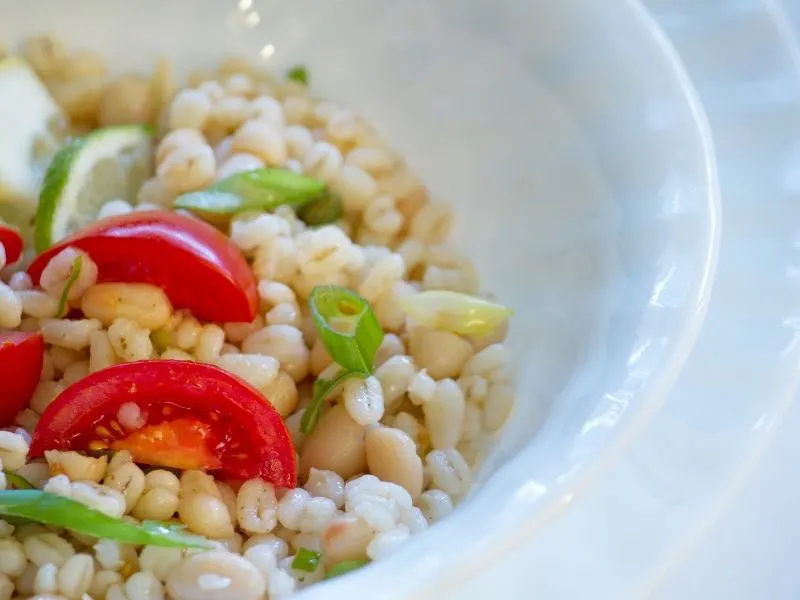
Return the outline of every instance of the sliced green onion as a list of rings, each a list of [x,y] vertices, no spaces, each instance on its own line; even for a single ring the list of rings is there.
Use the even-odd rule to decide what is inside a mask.
[[[301,83],[308,86],[309,80],[309,74],[307,68],[303,65],[296,65],[288,70],[286,74],[287,79]]]
[[[297,211],[298,217],[308,225],[316,226],[334,222],[340,218],[343,211],[341,198],[335,194],[329,193],[317,199],[312,201],[301,207]]]
[[[346,288],[335,286],[318,286],[312,290],[309,302],[312,317],[321,340],[332,359],[343,368],[367,376],[372,373],[375,354],[382,342],[384,335],[378,320],[369,303],[354,292]]]
[[[150,339],[154,349],[160,353],[164,352],[171,344],[171,333],[163,329],[153,331],[150,335]]]
[[[201,537],[183,533],[184,526],[154,521],[145,521],[138,525],[105,515],[73,500],[43,491],[31,490],[0,491],[0,517],[21,518],[43,524],[61,527],[87,535],[135,545],[151,545],[181,548],[206,548],[211,547],[208,541]]]
[[[313,430],[320,418],[325,399],[340,385],[349,378],[361,376],[362,374],[342,368],[332,380],[319,378],[314,382],[312,400],[305,410],[301,419],[300,428],[301,432],[307,434]]]
[[[62,316],[67,306],[68,298],[70,292],[80,275],[82,264],[82,255],[78,255],[74,260],[66,283],[59,300],[57,315]]]
[[[11,484],[15,489],[36,489],[34,485],[30,483],[27,479],[15,473],[8,471],[4,471],[6,478],[7,482]]]
[[[329,579],[340,576],[361,568],[369,563],[369,560],[352,560],[350,561],[345,561],[332,565],[328,570],[324,579]]]
[[[248,211],[272,211],[283,205],[288,205],[296,208],[320,197],[326,192],[325,182],[286,170],[267,168],[262,168],[235,174],[217,183],[207,191],[186,194],[177,199],[174,206],[204,213],[231,215]]]
[[[513,314],[512,310],[504,306],[470,295],[449,291],[422,291],[398,299],[399,305],[418,325],[451,331],[458,334],[484,337],[491,334],[507,319]]]
[[[298,550],[291,564],[292,568],[298,570],[308,572],[314,572],[317,568],[320,562],[321,554],[318,552],[306,549],[301,547]]]

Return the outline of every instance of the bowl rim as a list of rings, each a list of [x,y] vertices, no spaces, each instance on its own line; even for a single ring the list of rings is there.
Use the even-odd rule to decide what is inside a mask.
[[[481,489],[503,487],[513,490],[495,510],[503,515],[503,521],[494,522],[491,534],[458,540],[458,549],[448,554],[426,552],[424,561],[418,560],[433,537],[440,548],[455,540],[461,525],[482,516],[474,501],[467,502],[451,517],[417,539],[412,538],[388,561],[375,564],[353,576],[312,586],[302,591],[298,597],[307,600],[346,598],[365,589],[382,589],[381,600],[415,597],[423,591],[430,593],[434,585],[443,590],[450,584],[469,578],[469,574],[499,559],[523,541],[534,536],[549,522],[559,518],[580,497],[589,492],[595,482],[615,465],[661,408],[697,340],[709,305],[720,244],[722,203],[712,131],[698,93],[676,49],[663,29],[639,0],[621,0],[651,39],[662,58],[661,69],[670,74],[692,118],[703,158],[706,188],[707,232],[698,283],[687,303],[692,306],[673,344],[674,350],[659,370],[650,377],[648,385],[636,394],[642,407],[629,418],[601,453],[595,453],[547,490],[533,480],[521,485],[513,474],[523,470],[530,454],[530,443],[482,483]],[[405,556],[403,577],[392,577]],[[383,585],[391,577],[391,589]]]

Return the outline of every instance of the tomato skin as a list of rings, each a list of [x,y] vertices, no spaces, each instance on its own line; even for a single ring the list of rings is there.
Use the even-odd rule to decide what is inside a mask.
[[[12,424],[17,413],[28,406],[30,400],[38,384],[42,370],[44,355],[44,342],[40,333],[11,332],[0,332],[0,391],[0,426],[7,426]]]
[[[162,288],[176,308],[188,308],[200,319],[221,322],[252,322],[258,309],[256,282],[249,265],[237,247],[223,234],[213,227],[195,218],[177,213],[160,211],[146,211],[102,219],[64,239],[38,256],[27,270],[36,285],[48,261],[65,248],[71,246],[84,250],[98,265],[98,281],[103,282],[134,282],[149,283]]]
[[[188,361],[150,360],[117,365],[91,374],[66,389],[47,407],[35,430],[29,453],[31,458],[41,456],[45,450],[87,450],[90,440],[97,439],[97,424],[115,418],[122,403],[134,402],[145,413],[151,414],[172,407],[208,424],[223,436],[224,431],[233,435],[236,450],[227,450],[223,443],[217,447],[221,475],[235,479],[261,478],[280,487],[296,487],[296,459],[291,438],[279,414],[259,392],[235,376],[215,366]]]
[[[22,253],[23,245],[23,241],[19,232],[13,227],[0,223],[0,243],[4,248],[6,259],[6,264],[12,264],[18,261]]]

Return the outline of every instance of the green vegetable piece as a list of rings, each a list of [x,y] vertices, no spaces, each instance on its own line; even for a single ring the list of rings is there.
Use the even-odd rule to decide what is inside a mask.
[[[7,482],[11,484],[15,489],[35,489],[35,486],[23,477],[15,473],[8,471],[4,471],[6,478]]]
[[[0,517],[21,518],[43,524],[63,527],[83,534],[130,544],[183,548],[210,548],[208,541],[201,537],[183,533],[184,526],[154,521],[145,521],[138,525],[114,518],[67,498],[38,490],[27,490],[0,491]]]
[[[311,314],[322,343],[334,361],[345,369],[367,376],[372,373],[375,354],[383,340],[384,334],[376,316],[368,302],[351,290],[336,286],[317,286],[312,291],[309,301]]]
[[[317,568],[320,562],[321,554],[318,552],[306,549],[301,547],[298,550],[291,564],[292,568],[298,570],[308,572],[314,572]]]
[[[330,193],[321,197],[306,204],[298,209],[298,217],[307,224],[314,226],[335,222],[341,217],[343,211],[341,198],[335,194]]]
[[[324,579],[329,579],[340,576],[361,568],[369,564],[370,560],[352,560],[350,561],[345,561],[332,565],[328,570]]]
[[[307,86],[309,82],[309,74],[307,68],[303,65],[296,65],[289,69],[286,74],[287,79],[301,83]]]
[[[305,410],[301,419],[300,428],[302,433],[309,433],[313,430],[320,418],[324,401],[338,386],[348,379],[354,377],[361,375],[357,372],[341,369],[334,378],[330,380],[319,378],[314,382],[312,399],[309,405]]]
[[[161,353],[171,346],[171,333],[163,329],[159,329],[152,332],[150,335],[151,342],[156,350]]]
[[[324,182],[288,170],[263,168],[235,174],[217,183],[210,188],[209,192],[225,192],[226,196],[204,192],[183,195],[176,200],[175,206],[217,214],[236,214],[241,212],[258,210],[271,211],[282,205],[288,205],[296,208],[320,197],[327,190]],[[239,204],[235,202],[234,198],[238,198]]]
[[[69,293],[80,275],[82,264],[82,256],[78,255],[73,262],[70,272],[59,300],[57,315],[62,316],[64,313],[67,306]]]

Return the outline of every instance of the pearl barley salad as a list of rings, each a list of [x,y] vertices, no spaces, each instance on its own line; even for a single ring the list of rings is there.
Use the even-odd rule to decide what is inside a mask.
[[[185,87],[178,86],[167,61],[159,61],[153,75],[109,76],[101,56],[66,49],[52,37],[31,38],[15,55],[0,52],[0,258],[0,599],[141,600],[264,600],[288,597],[304,587],[351,572],[390,555],[405,540],[448,516],[471,488],[473,471],[511,410],[514,399],[506,369],[509,354],[503,343],[511,311],[483,297],[472,265],[445,243],[454,218],[449,205],[431,200],[424,186],[364,119],[341,103],[314,98],[304,66],[280,74],[260,72],[240,59],[224,61],[216,71],[191,75]]]

